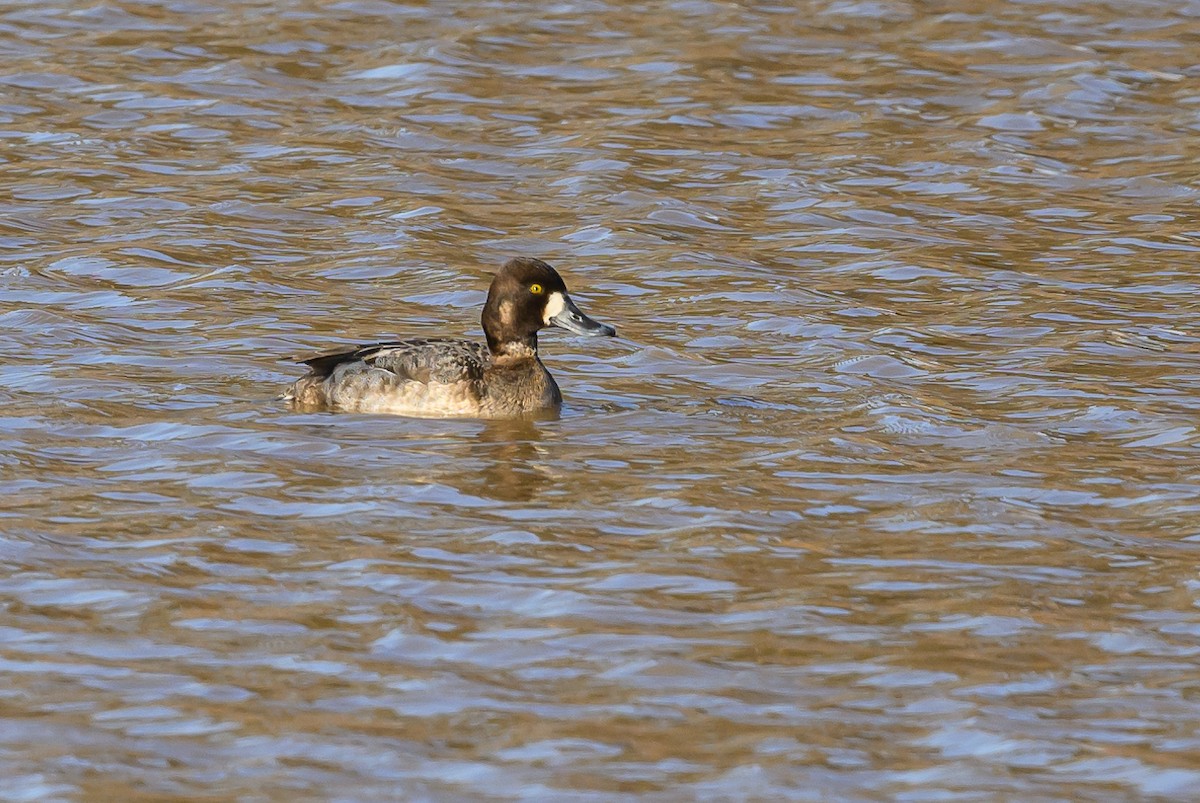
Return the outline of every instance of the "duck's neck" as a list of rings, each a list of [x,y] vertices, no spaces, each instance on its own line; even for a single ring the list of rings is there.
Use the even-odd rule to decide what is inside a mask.
[[[492,291],[482,312],[481,321],[489,349],[495,361],[499,362],[512,360],[537,359],[537,330],[530,332],[517,324],[517,318],[512,302],[497,302]]]
[[[490,333],[487,337],[488,346],[494,361],[498,363],[537,360],[537,337],[535,333],[519,339],[507,338],[503,339],[495,338]]]

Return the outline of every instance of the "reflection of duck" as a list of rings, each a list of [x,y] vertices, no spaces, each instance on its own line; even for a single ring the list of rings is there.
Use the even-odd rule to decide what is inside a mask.
[[[530,257],[510,259],[493,278],[481,318],[487,345],[459,339],[421,338],[379,343],[350,349],[326,352],[299,360],[310,367],[310,373],[296,382],[283,397],[302,409],[432,416],[507,418],[560,408],[562,399],[558,386],[537,355],[537,331],[554,325],[582,335],[615,336],[615,329],[586,317],[571,300],[561,277],[549,264]]]
[[[527,501],[535,497],[551,478],[548,469],[541,461],[541,451],[537,445],[542,435],[531,420],[502,420],[491,422],[480,432],[472,448],[485,462],[485,466],[471,482],[478,485],[476,491],[483,496],[504,501]]]

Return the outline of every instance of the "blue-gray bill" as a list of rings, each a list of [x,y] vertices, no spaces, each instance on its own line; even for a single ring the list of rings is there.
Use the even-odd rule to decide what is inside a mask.
[[[564,306],[560,312],[549,319],[550,324],[580,335],[613,337],[617,334],[614,327],[594,320],[582,313],[570,298],[564,294],[563,300]]]

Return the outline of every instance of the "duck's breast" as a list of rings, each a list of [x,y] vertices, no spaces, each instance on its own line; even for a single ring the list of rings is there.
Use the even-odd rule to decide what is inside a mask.
[[[499,363],[485,371],[482,385],[483,393],[482,404],[489,417],[510,417],[545,410],[556,410],[561,406],[562,398],[556,382],[540,360],[535,357],[528,360],[522,360],[514,364]]]

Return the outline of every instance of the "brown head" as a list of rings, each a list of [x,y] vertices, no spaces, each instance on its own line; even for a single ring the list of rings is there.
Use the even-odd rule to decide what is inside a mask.
[[[549,265],[539,259],[520,257],[510,259],[493,278],[482,316],[482,324],[490,351],[496,356],[532,354],[537,350],[537,331],[549,326],[557,326],[582,335],[595,336],[616,336],[615,328],[589,319],[571,301],[561,276]]]

